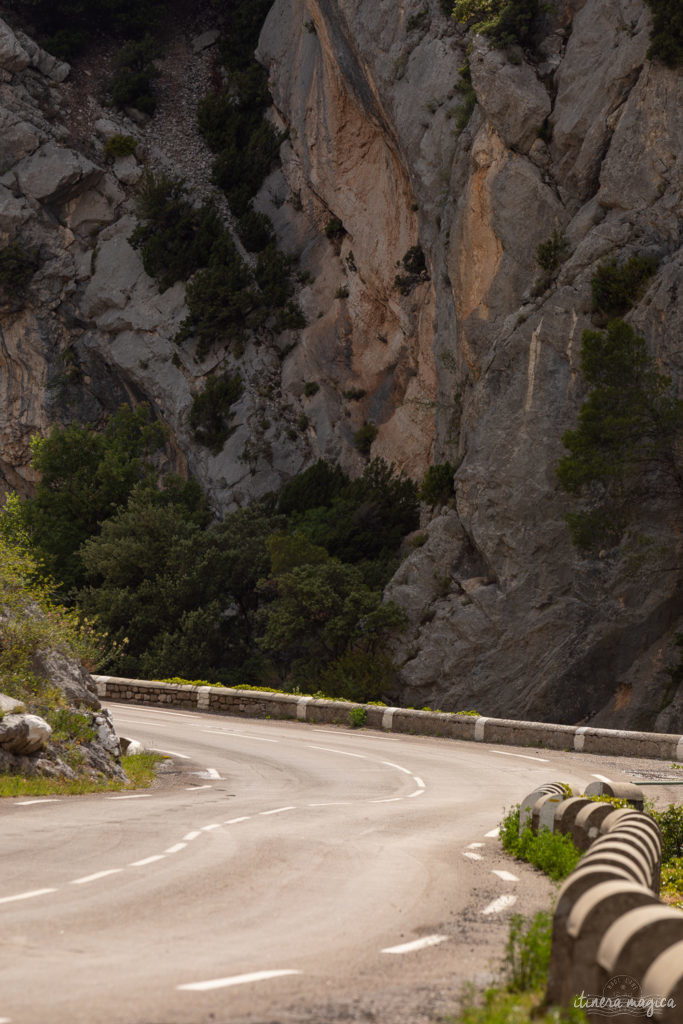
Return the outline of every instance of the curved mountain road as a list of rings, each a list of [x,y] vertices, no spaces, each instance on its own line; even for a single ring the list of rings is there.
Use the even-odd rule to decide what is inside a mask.
[[[486,746],[437,739],[110,704],[119,732],[171,755],[166,770],[153,790],[57,799],[17,799],[0,801],[3,834],[0,885],[0,1021],[21,1024],[199,1024],[205,1022],[368,1021],[414,1024],[455,1009],[463,981],[487,981],[503,950],[510,912],[547,908],[551,885],[534,870],[506,859],[493,832],[504,809],[547,780],[583,784],[601,772],[620,779],[617,759]]]

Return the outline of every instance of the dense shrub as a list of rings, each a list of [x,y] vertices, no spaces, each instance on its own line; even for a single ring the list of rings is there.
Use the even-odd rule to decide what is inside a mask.
[[[558,270],[568,251],[569,244],[564,234],[555,228],[552,235],[537,247],[536,256],[536,260],[540,267],[548,273],[552,275]]]
[[[621,317],[631,309],[642,298],[650,279],[657,269],[658,261],[650,256],[641,257],[633,256],[620,266],[613,260],[600,264],[591,279],[591,286],[593,310],[605,320]]]
[[[126,43],[119,52],[114,61],[115,72],[112,87],[112,101],[118,108],[133,107],[149,115],[153,114],[156,109],[157,101],[153,85],[154,81],[160,74],[154,63],[161,55],[160,47],[149,33],[143,39]]]
[[[466,23],[472,30],[487,35],[497,47],[505,49],[518,45],[528,49],[532,45],[534,28],[541,9],[539,0],[455,0],[452,16],[458,21]]]
[[[37,252],[25,249],[19,242],[11,242],[0,251],[0,301],[6,303],[12,307],[20,307],[34,273],[38,266]]]
[[[36,28],[42,45],[60,59],[69,60],[82,51],[92,37],[103,32],[124,38],[139,38],[158,27],[159,22],[166,10],[166,5],[158,0],[53,0],[10,0],[9,7],[23,13]]]
[[[419,492],[420,499],[429,505],[434,506],[443,505],[454,497],[454,476],[457,466],[449,462],[435,464],[429,467],[422,482]]]
[[[653,26],[650,46],[647,57],[659,60],[672,69],[679,66],[683,63],[683,8],[678,0],[645,0],[652,12],[653,18]]]
[[[312,508],[327,507],[331,506],[335,498],[341,495],[350,482],[349,478],[340,467],[320,459],[315,464],[296,476],[282,488],[278,501],[278,511],[287,515],[297,512],[303,512]]]
[[[235,428],[231,424],[235,414],[232,407],[239,399],[244,391],[240,374],[223,373],[208,379],[203,390],[194,397],[189,416],[189,421],[196,441],[206,447],[215,455],[221,451],[226,441]]]
[[[404,273],[395,275],[394,286],[404,295],[408,295],[418,283],[429,279],[423,249],[418,245],[408,249],[402,259],[401,263]]]
[[[237,223],[237,230],[241,241],[247,251],[256,253],[262,251],[275,242],[275,234],[271,220],[266,214],[256,211],[251,207],[240,216]]]
[[[354,435],[354,445],[361,454],[368,456],[370,453],[372,445],[378,434],[378,429],[376,425],[367,421],[363,426],[356,431]]]
[[[250,317],[259,307],[259,298],[254,289],[250,271],[226,236],[212,254],[211,265],[197,273],[187,287],[186,298],[189,313],[175,339],[180,343],[191,336],[197,340],[197,357],[203,358],[212,346],[242,339],[249,325]]]
[[[145,271],[157,280],[161,289],[165,290],[178,280],[186,280],[199,268],[208,264],[214,251],[223,238],[224,230],[213,204],[206,203],[199,209],[194,208],[187,197],[187,190],[183,181],[163,174],[157,176],[148,171],[143,178],[137,206],[138,224],[130,238],[131,246],[140,250]]]

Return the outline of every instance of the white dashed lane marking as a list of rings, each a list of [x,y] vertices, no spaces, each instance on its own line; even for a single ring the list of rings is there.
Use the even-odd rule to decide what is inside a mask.
[[[184,842],[179,842],[168,848],[165,852],[165,854],[173,854],[182,850],[186,848],[187,844]]]
[[[84,884],[95,881],[113,874],[118,873],[124,869],[119,868],[114,869],[109,869],[100,871],[71,881],[71,884],[77,885],[78,884]]]
[[[423,938],[399,945],[382,949],[381,952],[387,954],[404,954],[414,952],[440,943],[447,940],[449,936],[435,935],[431,935]]]
[[[198,831],[192,831],[188,833],[183,837],[183,841],[187,842],[191,841],[200,836],[201,832],[197,830]]]
[[[61,802],[57,799],[50,799],[41,798],[41,799],[22,801],[17,801],[15,806],[29,806],[39,804],[43,804],[57,802]]]
[[[475,861],[480,861],[483,859],[480,854],[468,851],[463,851],[463,856]]]
[[[468,844],[468,849],[475,849],[482,848],[486,845],[485,844],[480,842],[475,842]]]
[[[127,794],[129,795],[124,795],[107,797],[108,800],[125,800],[147,798],[151,795],[149,794]]]
[[[515,904],[517,900],[517,896],[510,894],[504,894],[499,897],[482,910],[481,913],[487,915],[500,912],[510,907]]]
[[[497,870],[493,869],[492,873],[497,876],[504,881],[514,882],[519,881],[518,877],[511,873],[505,870]]]
[[[190,983],[177,986],[178,991],[204,991],[267,980],[285,976],[302,974],[300,970],[280,970],[262,971],[222,978],[199,982]]]
[[[498,826],[485,834],[485,838],[494,838],[499,836],[500,830]]]
[[[225,821],[224,824],[228,825],[237,823],[249,820],[251,816],[243,816],[231,819]]]
[[[297,809],[292,805],[288,806],[285,806],[270,810],[259,812],[260,816],[264,816],[277,814],[294,809]]]
[[[0,898],[0,904],[18,901],[33,898],[52,893],[58,891],[54,888],[46,888],[42,889],[30,891],[12,896]]]
[[[157,854],[129,864],[130,867],[142,867],[160,860],[164,859],[165,855],[163,854]]]
[[[399,765],[395,763],[386,761],[382,761],[381,763],[388,766],[395,768],[404,773],[410,775],[414,774],[410,770]]]
[[[341,750],[308,744],[307,746],[312,749],[316,749],[339,754],[359,759],[368,759],[366,755],[363,755]]]

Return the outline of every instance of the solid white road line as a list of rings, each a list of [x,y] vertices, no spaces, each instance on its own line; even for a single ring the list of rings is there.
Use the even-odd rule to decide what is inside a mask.
[[[158,855],[154,855],[132,863],[128,866],[144,866],[157,861],[164,859],[165,855],[163,853]]]
[[[346,751],[340,750],[333,748],[329,748],[317,745],[307,744],[308,748],[331,752],[360,759],[368,759],[366,755],[357,754]]]
[[[493,838],[498,837],[500,832],[500,828],[496,827],[490,831],[485,834],[485,838]]]
[[[55,892],[58,891],[54,888],[46,888],[37,890],[30,891],[12,896],[0,898],[0,903],[6,903],[28,899]]]
[[[391,954],[404,954],[416,951],[431,946],[436,945],[448,939],[448,936],[438,935],[431,935],[426,937],[392,947],[385,948],[381,950],[382,953]]]
[[[382,761],[381,763],[388,766],[395,768],[404,773],[410,775],[414,774],[410,770],[395,763],[386,761]]]
[[[538,757],[534,757],[530,755],[525,755],[517,754],[509,752],[505,752],[496,750],[491,750],[492,753],[500,754],[504,756],[510,756],[524,759],[528,759],[541,762],[547,763],[548,759]]]
[[[373,799],[368,802],[376,803],[380,803],[395,802],[400,801],[404,798],[400,797],[391,798]]]
[[[482,910],[481,913],[487,915],[500,912],[510,907],[515,904],[517,900],[517,896],[510,894],[504,894],[499,897]]]
[[[463,851],[463,856],[475,861],[479,861],[483,859],[481,855],[473,852],[467,851]]]
[[[505,870],[497,870],[493,869],[492,873],[497,876],[504,881],[514,882],[519,881],[518,877],[511,873]]]
[[[165,850],[165,854],[172,854],[180,851],[186,848],[187,843],[183,842],[179,842]]]
[[[70,884],[85,884],[116,873],[118,873],[123,870],[120,868],[118,869],[113,869],[103,870],[96,873],[73,880],[72,880]]]
[[[260,812],[259,813],[260,816],[272,815],[284,812],[289,810],[296,809],[293,805],[281,807],[271,810]]]
[[[156,748],[150,752],[155,753],[159,753],[166,754],[184,759],[191,760],[190,756],[175,751],[167,750],[159,748]]]
[[[28,806],[38,804],[42,804],[56,802],[61,802],[55,798],[41,798],[41,799],[22,801],[17,801],[14,806]]]
[[[338,801],[336,802],[332,802],[310,803],[307,805],[310,807],[317,807],[340,806],[348,806],[352,801]]]
[[[190,983],[176,986],[178,991],[203,991],[249,983],[290,975],[297,975],[303,973],[298,970],[273,970],[269,971],[262,971],[201,982]]]

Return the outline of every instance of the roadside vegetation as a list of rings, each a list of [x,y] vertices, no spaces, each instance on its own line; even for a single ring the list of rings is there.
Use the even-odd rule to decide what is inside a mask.
[[[108,791],[133,790],[150,787],[156,777],[156,766],[165,759],[163,755],[155,753],[141,753],[121,757],[121,764],[129,779],[128,784],[116,779],[96,779],[85,777],[72,780],[37,777],[26,777],[18,775],[0,775],[0,797],[37,796],[69,796]]]

